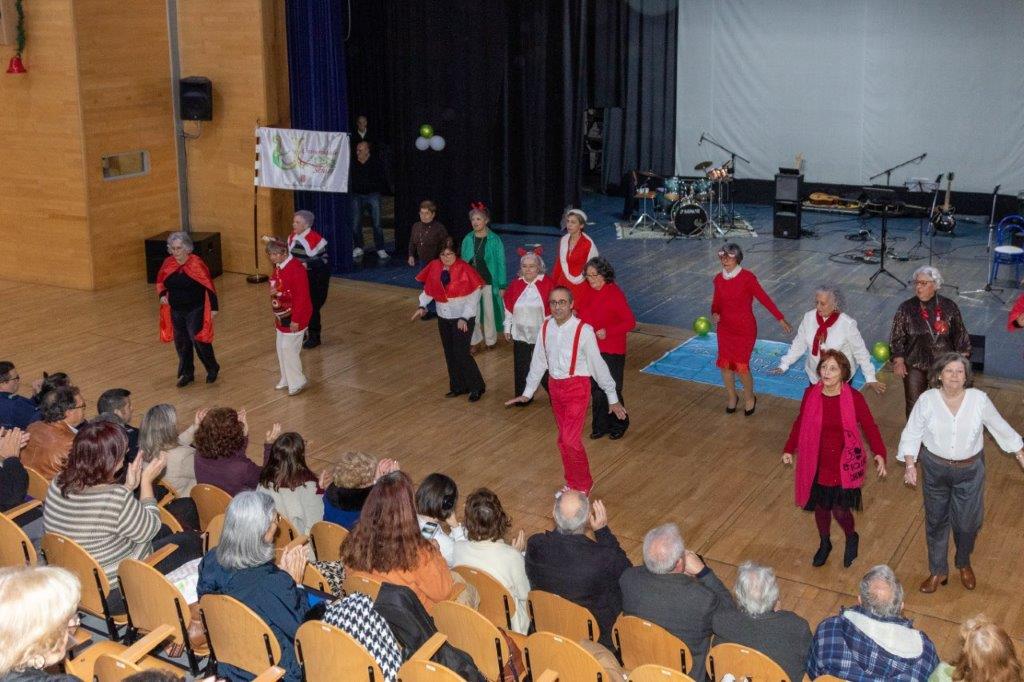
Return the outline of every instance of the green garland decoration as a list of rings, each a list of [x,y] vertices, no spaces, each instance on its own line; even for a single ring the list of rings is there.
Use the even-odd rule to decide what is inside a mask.
[[[15,7],[18,16],[17,25],[17,32],[16,36],[17,44],[17,55],[21,56],[24,51],[26,40],[26,36],[24,22],[23,0],[16,0]]]

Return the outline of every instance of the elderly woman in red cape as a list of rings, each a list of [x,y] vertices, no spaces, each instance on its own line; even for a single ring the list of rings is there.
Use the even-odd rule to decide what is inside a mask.
[[[425,286],[419,297],[419,305],[411,320],[421,319],[426,313],[428,304],[432,301],[436,303],[439,332],[449,375],[449,391],[445,397],[452,398],[468,393],[470,402],[477,402],[485,391],[485,382],[470,351],[470,342],[476,320],[481,293],[484,282],[478,273],[466,262],[458,258],[449,239],[442,248],[439,257],[428,264],[415,278]]]
[[[218,310],[217,294],[208,268],[201,258],[193,253],[193,243],[187,232],[173,232],[167,239],[168,256],[157,273],[156,287],[160,302],[160,339],[164,342],[174,341],[179,360],[177,387],[183,387],[194,381],[194,349],[206,371],[206,383],[213,383],[217,379],[220,367],[216,360],[213,348],[213,317]]]
[[[813,511],[820,538],[820,545],[811,563],[817,567],[824,565],[832,548],[830,537],[831,517],[835,518],[845,535],[844,567],[849,567],[858,555],[859,536],[854,529],[853,509],[862,510],[861,490],[867,467],[867,455],[860,433],[862,429],[873,453],[878,477],[886,476],[886,447],[869,408],[860,392],[848,385],[852,370],[849,360],[841,351],[834,349],[822,350],[818,365],[819,383],[809,386],[805,391],[798,416],[794,422],[782,456],[783,464],[792,464],[796,453],[795,486],[795,500],[797,505],[808,511]]]

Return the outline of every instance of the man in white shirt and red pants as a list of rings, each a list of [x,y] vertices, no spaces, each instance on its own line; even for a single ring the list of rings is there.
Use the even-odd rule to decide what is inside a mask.
[[[593,483],[586,452],[581,437],[590,398],[590,377],[594,379],[608,397],[609,411],[621,420],[626,418],[626,409],[619,403],[614,381],[599,350],[593,328],[573,315],[571,290],[557,286],[548,297],[552,315],[543,322],[534,351],[524,393],[505,403],[508,406],[529,401],[537,390],[545,373],[549,375],[548,390],[558,432],[558,445],[562,458],[566,484],[563,490],[572,489],[589,496]]]

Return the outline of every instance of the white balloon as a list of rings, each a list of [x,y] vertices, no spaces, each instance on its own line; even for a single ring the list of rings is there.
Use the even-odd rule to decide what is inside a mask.
[[[443,137],[439,135],[435,135],[429,140],[429,144],[432,149],[436,151],[442,151],[445,147],[446,143]]]
[[[424,137],[420,136],[415,140],[415,145],[418,150],[423,151],[427,150],[431,145],[430,140]]]

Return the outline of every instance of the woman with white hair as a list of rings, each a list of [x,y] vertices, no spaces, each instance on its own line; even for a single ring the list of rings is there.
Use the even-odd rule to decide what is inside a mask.
[[[932,369],[932,388],[922,393],[913,408],[901,436],[897,459],[906,462],[904,481],[907,485],[916,486],[918,478],[917,461],[921,459],[927,548],[930,574],[919,587],[923,593],[932,593],[947,582],[949,534],[952,530],[955,546],[955,564],[965,589],[973,590],[976,582],[970,559],[983,518],[985,473],[983,432],[986,428],[1004,452],[1014,453],[1018,464],[1024,468],[1024,440],[1001,416],[985,393],[971,387],[972,377],[969,360],[956,353],[945,353],[936,360]]]
[[[301,582],[306,562],[306,546],[299,546],[286,550],[275,565],[274,535],[278,532],[278,515],[272,498],[264,492],[243,491],[233,498],[226,511],[223,530],[218,546],[205,555],[199,565],[198,595],[221,594],[235,598],[254,611],[264,620],[277,637],[282,653],[279,665],[286,670],[286,680],[299,680],[301,673],[294,652],[294,637],[309,607]],[[236,681],[250,680],[252,676],[230,665],[218,664],[217,676]]]
[[[784,374],[800,357],[805,357],[804,369],[811,385],[819,382],[817,369],[822,349],[837,349],[847,357],[852,367],[861,367],[865,380],[865,385],[879,394],[885,393],[886,385],[877,380],[871,357],[855,320],[843,311],[845,307],[845,299],[840,290],[832,285],[823,284],[815,290],[815,308],[805,313],[790,347],[775,369],[771,370],[769,374]]]
[[[506,340],[513,342],[515,396],[522,395],[526,385],[526,380],[540,328],[545,318],[550,314],[548,298],[554,286],[551,279],[545,276],[546,269],[541,254],[541,247],[537,246],[532,250],[518,249],[520,260],[519,277],[510,283],[503,296],[504,308],[504,333]],[[526,403],[516,403],[517,406],[526,406],[532,399]]]
[[[812,639],[812,635],[808,622],[796,613],[779,609],[779,590],[773,568],[747,561],[739,565],[734,590],[737,608],[731,608],[731,602],[721,602],[723,608],[717,609],[712,618],[712,627],[716,643],[733,643],[753,648],[765,654],[785,670],[790,680],[798,681],[804,678],[806,660]]]
[[[930,266],[923,266],[915,270],[913,277],[915,296],[902,303],[894,316],[890,338],[891,354],[894,374],[903,380],[905,395],[905,410],[908,418],[918,398],[928,387],[928,374],[937,357],[949,352],[956,352],[970,358],[971,342],[960,311],[956,303],[938,293],[943,281],[941,274],[937,268]]]
[[[328,295],[330,280],[330,269],[327,242],[320,233],[312,229],[315,217],[311,211],[299,210],[294,213],[291,233],[287,236],[287,243],[291,256],[295,258],[305,267],[308,280],[312,309],[307,336],[303,344],[303,348],[313,348],[321,344],[321,310]]]
[[[193,251],[193,241],[187,232],[172,232],[166,240],[169,254],[157,273],[156,287],[160,302],[160,339],[164,342],[174,341],[179,360],[177,387],[184,387],[194,381],[194,349],[206,371],[206,383],[214,383],[218,377],[220,367],[216,360],[213,348],[213,318],[218,310],[218,298],[208,267]]]
[[[561,226],[567,233],[560,239],[558,256],[552,271],[551,277],[554,287],[563,286],[570,289],[576,310],[585,301],[590,292],[590,287],[586,280],[586,265],[591,259],[600,255],[594,242],[583,233],[588,219],[587,214],[579,209],[572,208],[567,210],[562,217]]]
[[[504,327],[502,296],[507,285],[506,262],[504,246],[499,236],[489,228],[490,220],[489,210],[483,202],[474,202],[468,214],[472,227],[472,231],[465,236],[461,244],[461,258],[471,265],[484,281],[481,293],[477,322],[471,337],[471,352],[476,352],[482,340],[488,350],[497,344],[498,330]]]
[[[270,280],[271,304],[275,319],[277,356],[279,361],[280,379],[275,389],[288,389],[288,396],[298,395],[309,382],[303,372],[301,357],[304,337],[312,316],[313,308],[308,280],[304,267],[290,253],[286,244],[276,239],[266,243],[266,252],[274,267]]]
[[[78,579],[65,569],[46,566],[0,568],[0,682],[79,682],[75,676],[48,673],[45,669],[57,664],[65,658],[68,648],[73,644],[72,637],[80,624],[77,611],[81,591]]]

